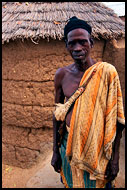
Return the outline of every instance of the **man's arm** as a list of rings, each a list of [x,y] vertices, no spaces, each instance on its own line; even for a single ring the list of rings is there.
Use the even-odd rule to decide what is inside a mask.
[[[55,118],[54,113],[53,116],[53,154],[51,162],[51,164],[54,168],[56,172],[60,172],[62,162],[61,159],[59,151],[59,147],[58,143],[59,139],[59,135],[58,131],[60,126],[62,123],[61,121],[57,121]],[[62,88],[62,80],[64,76],[64,69],[58,69],[56,73],[54,82],[55,86],[55,103],[64,103],[64,98],[65,98]]]
[[[107,166],[106,173],[105,173],[107,177],[108,180],[111,181],[115,179],[116,178],[119,171],[119,154],[120,144],[120,140],[122,136],[122,132],[125,127],[125,126],[118,122],[117,123],[117,127],[116,136],[114,141],[113,150],[112,157]]]

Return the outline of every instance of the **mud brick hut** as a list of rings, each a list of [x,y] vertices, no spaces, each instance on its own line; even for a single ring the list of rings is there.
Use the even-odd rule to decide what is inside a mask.
[[[93,28],[92,36],[94,37],[94,47],[91,54],[92,58],[97,61],[106,61],[114,65],[117,69],[120,76],[121,83],[124,97],[124,75],[125,77],[124,69],[125,65],[124,54],[125,28],[124,23],[113,11],[102,4],[97,2],[48,2],[3,2],[2,5],[2,146],[2,159],[4,163],[24,168],[29,167],[38,160],[39,156],[52,146],[52,112],[54,109],[54,74],[58,68],[72,63],[72,60],[65,47],[63,39],[63,29],[65,24],[70,17],[76,16],[87,21]]]

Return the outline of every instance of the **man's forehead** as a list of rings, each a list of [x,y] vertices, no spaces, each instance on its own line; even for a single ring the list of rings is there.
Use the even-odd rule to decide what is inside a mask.
[[[80,37],[85,38],[89,38],[90,35],[87,31],[87,30],[80,28],[76,28],[78,29],[75,29],[69,32],[67,36],[68,39],[72,38],[76,38]]]

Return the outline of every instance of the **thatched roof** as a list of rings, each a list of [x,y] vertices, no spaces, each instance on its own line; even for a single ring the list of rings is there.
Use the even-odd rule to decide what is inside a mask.
[[[114,11],[108,8],[101,3],[97,2],[40,2],[3,2],[2,5],[2,43],[7,42],[11,39],[15,39],[20,38],[24,39],[26,38],[30,38],[34,40],[41,38],[48,38],[59,39],[59,40],[63,38],[63,29],[68,19],[73,16],[77,16],[79,18],[83,19],[89,23],[92,27],[92,33],[93,37],[98,38],[110,39],[117,38],[125,36],[125,25],[123,21],[116,15],[115,15]]]

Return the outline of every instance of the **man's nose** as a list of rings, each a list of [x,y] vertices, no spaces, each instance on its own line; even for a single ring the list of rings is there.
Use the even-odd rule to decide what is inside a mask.
[[[81,51],[82,50],[82,46],[78,43],[76,43],[74,47],[74,51]]]

